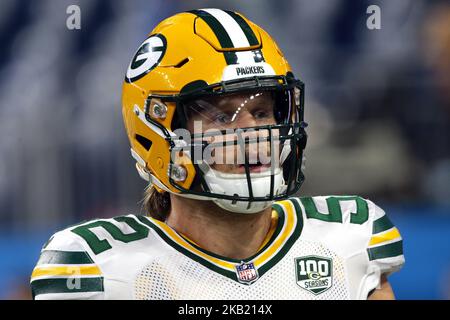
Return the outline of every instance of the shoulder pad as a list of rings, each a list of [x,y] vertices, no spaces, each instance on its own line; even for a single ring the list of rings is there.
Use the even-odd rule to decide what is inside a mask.
[[[104,291],[102,272],[82,243],[76,236],[67,229],[62,231],[55,233],[44,246],[39,259],[33,271],[30,281],[33,299],[42,300],[49,299],[53,300],[68,299],[101,299]]]
[[[373,207],[372,232],[370,240],[368,244],[367,251],[370,262],[380,268],[382,273],[391,273],[401,268],[405,261],[403,253],[403,242],[399,230],[394,225],[382,209],[372,202],[370,202],[371,206]]]

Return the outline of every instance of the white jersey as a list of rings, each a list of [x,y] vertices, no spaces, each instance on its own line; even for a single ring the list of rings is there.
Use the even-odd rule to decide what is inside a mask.
[[[85,222],[56,233],[44,247],[30,280],[34,299],[218,299],[255,299],[366,299],[370,291],[379,285],[381,274],[394,272],[404,264],[401,235],[382,210],[372,202],[355,196],[329,196],[318,197],[292,198],[274,203],[271,230],[260,249],[255,255],[244,260],[229,259],[204,250],[162,222],[149,217],[131,215]]]

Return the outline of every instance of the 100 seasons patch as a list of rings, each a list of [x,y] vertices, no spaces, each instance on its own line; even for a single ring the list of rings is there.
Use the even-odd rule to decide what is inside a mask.
[[[302,288],[316,295],[320,294],[329,289],[332,285],[332,259],[324,257],[316,256],[307,256],[295,258],[295,263],[296,283]]]

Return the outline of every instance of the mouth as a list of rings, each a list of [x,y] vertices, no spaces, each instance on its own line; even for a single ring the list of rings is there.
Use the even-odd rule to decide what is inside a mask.
[[[254,164],[250,164],[248,165],[250,174],[251,173],[257,173],[265,171],[270,170],[271,166],[268,164],[262,164],[258,162],[259,163]],[[245,173],[245,165],[239,165],[239,169],[240,173]]]

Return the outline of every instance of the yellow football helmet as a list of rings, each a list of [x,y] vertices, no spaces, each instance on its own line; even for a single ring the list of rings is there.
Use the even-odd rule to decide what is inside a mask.
[[[139,174],[160,192],[169,192],[182,196],[203,200],[211,200],[223,208],[233,212],[251,213],[260,211],[269,206],[276,200],[282,199],[296,192],[304,180],[301,164],[306,141],[305,124],[303,120],[304,84],[295,78],[287,61],[275,42],[264,30],[238,13],[216,9],[202,9],[177,14],[162,21],[139,47],[132,59],[127,70],[123,86],[122,111],[131,149]],[[268,96],[272,122],[258,123],[245,129],[257,132],[256,136],[244,136],[240,130],[231,134],[220,126],[217,133],[208,135],[190,130],[188,140],[176,131],[188,128],[189,116],[192,112],[209,114],[204,118],[210,120],[221,99],[234,99],[239,105],[232,117],[225,121],[236,123],[235,117],[248,101],[262,101],[262,96]],[[245,154],[241,172],[224,173],[214,169],[205,159],[194,159],[193,155],[198,150],[202,151],[216,143],[216,147],[223,147],[226,141],[216,139],[221,135],[234,136],[232,144]],[[264,170],[254,171],[248,157],[248,148],[256,140],[270,146],[270,160],[279,159]],[[217,123],[225,123],[221,116]],[[274,151],[277,144],[280,150]]]

